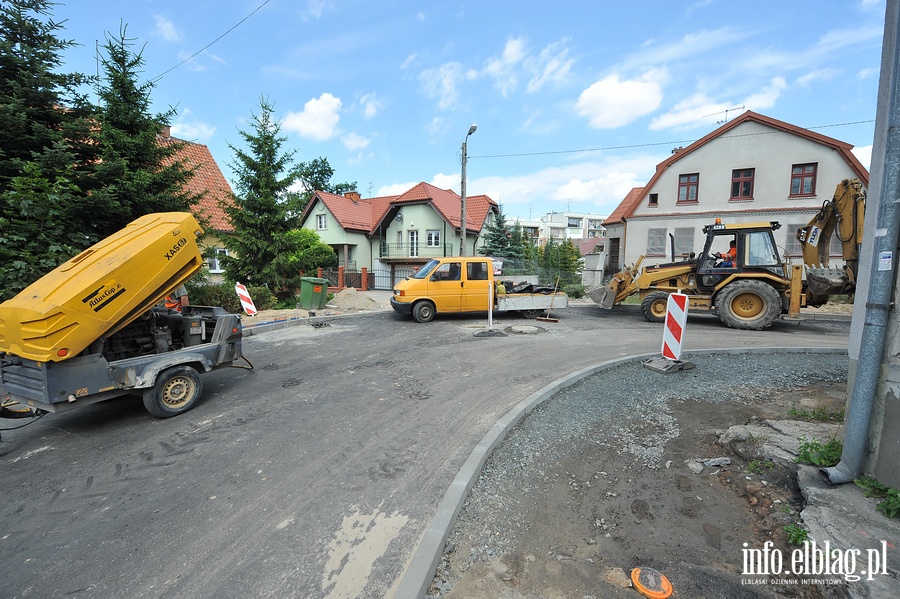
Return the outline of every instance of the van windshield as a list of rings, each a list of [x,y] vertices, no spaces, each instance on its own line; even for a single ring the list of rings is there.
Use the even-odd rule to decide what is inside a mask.
[[[410,278],[415,279],[424,279],[428,277],[431,272],[439,262],[438,260],[432,259],[413,274]]]

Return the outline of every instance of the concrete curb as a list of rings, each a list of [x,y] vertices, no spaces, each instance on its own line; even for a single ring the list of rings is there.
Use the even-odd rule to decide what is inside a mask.
[[[465,502],[467,495],[476,482],[485,463],[491,453],[517,424],[536,407],[563,389],[591,375],[627,364],[659,356],[656,354],[643,354],[607,361],[575,372],[553,382],[532,394],[515,406],[492,426],[473,450],[446,491],[420,541],[400,578],[393,596],[397,599],[423,598],[427,594],[443,552],[446,541]],[[768,353],[772,352],[822,354],[827,353],[846,353],[846,348],[767,347],[699,350],[684,353],[683,359],[689,360],[691,356],[728,353],[741,354]]]

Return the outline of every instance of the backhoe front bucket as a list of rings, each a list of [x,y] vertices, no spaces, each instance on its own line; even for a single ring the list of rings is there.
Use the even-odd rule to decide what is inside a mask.
[[[618,273],[609,281],[607,285],[588,290],[586,293],[588,297],[602,308],[610,310],[617,300],[625,299],[619,296],[633,283],[634,275],[632,270],[627,268]]]
[[[607,286],[604,286],[592,289],[587,292],[588,297],[602,308],[610,310],[613,305],[615,300],[616,293]]]

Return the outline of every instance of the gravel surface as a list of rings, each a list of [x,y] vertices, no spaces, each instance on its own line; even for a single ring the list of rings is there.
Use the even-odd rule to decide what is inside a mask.
[[[612,597],[623,588],[601,587],[602,567],[621,566],[628,572],[636,560],[655,561],[673,571],[675,562],[703,569],[716,560],[740,566],[739,542],[752,534],[748,525],[730,514],[734,506],[724,505],[716,512],[711,498],[702,506],[709,521],[703,524],[708,543],[691,539],[686,525],[675,523],[669,531],[662,516],[633,538],[624,532],[653,522],[652,510],[661,513],[667,495],[680,502],[687,493],[667,492],[661,481],[678,473],[677,490],[690,489],[693,481],[695,495],[707,480],[691,479],[681,458],[710,458],[714,455],[678,455],[668,445],[687,429],[708,426],[706,416],[724,415],[724,420],[739,418],[773,394],[846,381],[848,364],[846,354],[765,353],[683,356],[697,368],[663,376],[633,363],[591,376],[565,389],[534,410],[492,454],[474,486],[448,540],[429,597],[475,597],[590,596],[574,581],[581,575],[595,584],[596,596]],[[678,580],[683,596],[770,596],[741,588],[739,581],[716,582],[717,591],[705,594],[707,582]],[[692,547],[699,544],[714,551],[714,556],[691,556]],[[661,545],[662,556],[640,545],[642,539]],[[529,568],[533,578],[543,578],[543,586],[526,586]],[[709,445],[689,444],[682,451],[710,451]],[[694,413],[685,418],[683,406],[696,406]],[[714,541],[709,541],[710,531],[718,531]],[[714,580],[718,576],[705,572],[702,576]],[[744,424],[724,421],[716,425]],[[733,523],[733,531],[722,520]]]

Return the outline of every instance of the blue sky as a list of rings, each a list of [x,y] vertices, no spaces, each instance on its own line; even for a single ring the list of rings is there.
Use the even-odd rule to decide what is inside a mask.
[[[885,0],[834,0],[585,1],[477,0],[454,1],[348,0],[62,0],[53,10],[54,19],[65,22],[62,36],[82,44],[66,53],[63,70],[96,73],[96,43],[125,23],[146,61],[144,77],[155,80],[154,112],[175,106],[174,136],[208,145],[227,178],[233,178],[231,144],[242,148],[240,135],[263,95],[273,102],[289,148],[301,162],[325,156],[335,171],[334,182],[356,181],[363,197],[400,193],[421,180],[459,192],[461,146],[471,123],[479,128],[468,140],[467,194],[490,194],[511,218],[531,219],[553,210],[609,214],[632,187],[643,185],[673,148],[695,141],[746,108],[853,144],[867,167],[873,138]]]

